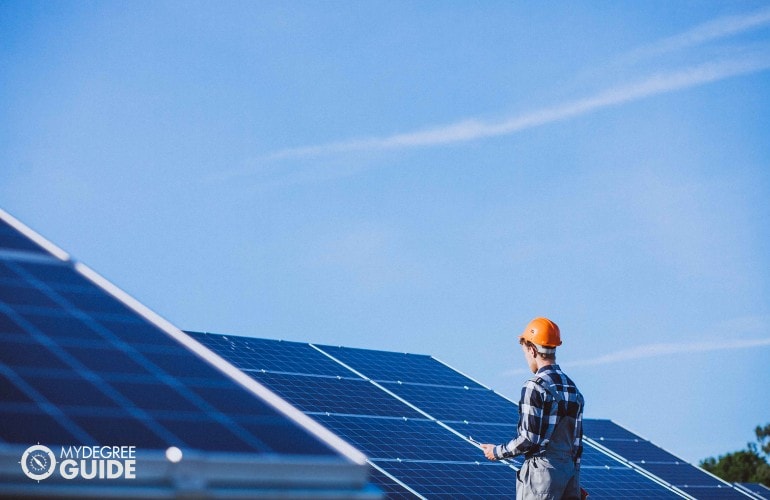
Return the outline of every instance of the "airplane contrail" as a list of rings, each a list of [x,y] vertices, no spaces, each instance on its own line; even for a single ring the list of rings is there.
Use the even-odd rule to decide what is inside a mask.
[[[770,56],[710,62],[676,71],[658,74],[628,85],[616,87],[582,99],[516,116],[497,122],[474,120],[465,120],[449,125],[380,137],[357,139],[313,146],[284,149],[268,155],[266,160],[281,160],[295,158],[303,158],[351,152],[391,150],[419,147],[443,145],[505,135],[587,114],[603,108],[611,107],[653,96],[709,83],[732,77],[764,71],[770,68]]]
[[[754,12],[718,18],[699,25],[686,31],[660,40],[651,44],[641,47],[626,54],[625,59],[632,60],[663,54],[706,43],[715,40],[739,34],[753,29],[757,29],[770,24],[770,8],[764,8]]]

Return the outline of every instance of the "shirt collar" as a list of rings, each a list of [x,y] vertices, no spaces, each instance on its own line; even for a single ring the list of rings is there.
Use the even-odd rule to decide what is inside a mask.
[[[536,374],[544,373],[548,371],[560,371],[560,368],[558,364],[551,364],[553,365],[548,365],[544,366],[537,371]]]

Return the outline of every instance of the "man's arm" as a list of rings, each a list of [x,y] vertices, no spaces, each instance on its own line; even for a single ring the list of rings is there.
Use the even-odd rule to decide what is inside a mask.
[[[496,460],[513,457],[517,455],[524,454],[540,446],[543,441],[549,437],[549,418],[554,404],[547,395],[546,391],[532,380],[526,382],[523,388],[520,403],[520,419],[518,427],[518,436],[506,444],[498,445],[481,445],[486,457],[491,460]]]

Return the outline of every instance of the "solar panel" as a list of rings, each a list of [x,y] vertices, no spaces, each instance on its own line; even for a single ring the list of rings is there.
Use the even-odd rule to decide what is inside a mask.
[[[221,353],[227,353],[227,359],[243,371],[266,371],[274,373],[305,374],[328,376],[357,377],[353,373],[306,343],[279,341],[234,336],[214,335],[208,335],[198,332],[187,332],[214,350]]]
[[[317,346],[322,350],[341,362],[362,373],[365,377],[377,381],[406,382],[450,386],[483,388],[480,384],[459,373],[429,356],[425,355],[379,351],[344,347]]]
[[[336,415],[317,415],[316,418],[327,427],[353,444],[358,448],[364,450],[370,458],[377,459],[440,461],[474,461],[483,459],[478,450],[473,444],[458,437],[434,421],[422,419],[378,418],[355,415],[348,416]]]
[[[770,487],[764,485],[760,483],[753,483],[742,482],[738,483],[735,483],[736,487],[737,487],[751,493],[757,498],[766,500],[770,500]]]
[[[464,463],[450,462],[394,461],[373,460],[373,463],[403,481],[425,498],[515,498],[515,471],[510,467],[503,464],[490,462],[468,462]]]
[[[483,442],[503,443],[515,437],[519,411],[516,404],[428,356],[306,344],[304,349],[289,342],[259,340],[265,357],[276,356],[282,360],[273,366],[301,365],[301,359],[313,350],[328,355],[327,359],[350,369],[346,374],[331,370],[337,377],[308,374],[288,373],[274,373],[265,369],[247,372],[299,406],[324,425],[366,453],[375,470],[372,480],[383,486],[388,498],[435,497],[510,497],[515,495],[515,470],[523,461],[489,462],[468,437]],[[587,443],[581,462],[581,477],[593,498],[680,498],[684,495],[597,447]],[[192,334],[194,337],[240,364],[245,357],[236,347],[247,340],[228,336],[229,348],[217,334]],[[383,411],[383,395],[415,411],[417,416],[404,418]],[[591,425],[609,436],[635,439],[634,435],[610,422],[596,421]],[[317,393],[329,384],[330,401],[325,404]],[[346,397],[358,404],[345,404]],[[282,349],[282,345],[291,345],[291,351]],[[371,389],[382,392],[374,397]],[[330,370],[324,362],[322,370]]]
[[[746,498],[745,494],[726,482],[680,459],[674,455],[609,420],[584,419],[584,434],[603,447],[621,456],[633,465],[654,475],[669,484],[697,498]]]
[[[193,413],[200,424],[232,428],[239,437],[225,441],[215,437],[209,444],[201,444],[195,448],[237,451],[297,453],[289,447],[280,450],[270,447],[259,437],[243,431],[239,423],[215,406],[195,396],[188,383],[184,384],[174,377],[188,375],[193,369],[208,380],[215,380],[247,401],[260,413],[277,414],[272,408],[245,393],[243,389],[204,362],[177,348],[165,354],[141,352],[122,341],[118,335],[101,324],[97,315],[89,315],[59,294],[57,288],[32,279],[21,264],[10,263],[10,267],[18,272],[17,285],[25,284],[40,295],[40,299],[30,294],[23,295],[34,299],[21,301],[17,292],[22,286],[0,285],[0,309],[27,333],[4,338],[4,347],[0,359],[19,379],[16,383],[23,386],[32,397],[33,403],[17,408],[22,413],[36,414],[53,406],[58,408],[54,415],[71,433],[51,444],[67,444],[73,434],[83,437],[84,444],[96,445],[103,441],[93,438],[101,430],[93,426],[99,415],[108,414],[110,418],[121,418],[142,429],[145,436],[142,444],[164,449],[171,445],[189,449],[200,433],[185,424]],[[16,312],[21,304],[27,312],[33,308],[55,311],[72,319],[79,319],[88,327],[77,334],[89,333],[86,338],[52,337]],[[160,425],[160,419],[147,408],[139,409],[123,389],[110,380],[121,376],[146,380],[145,392],[149,391],[155,401],[171,398],[180,406],[165,419],[165,425]],[[314,453],[329,454],[330,450],[308,437],[309,445]],[[65,380],[80,392],[80,396],[66,396],[77,392],[57,390],[66,388]],[[0,437],[7,442],[15,442],[16,436],[0,431]],[[287,433],[294,433],[293,425],[287,420]],[[40,367],[55,371],[41,374]],[[159,331],[151,331],[155,336],[165,335]]]
[[[477,442],[488,443],[501,443],[511,440],[517,433],[517,426],[512,424],[482,423],[467,421],[455,421],[444,423],[462,435],[470,437]]]
[[[374,386],[371,382],[361,379],[354,379],[331,377],[302,376],[268,373],[252,373],[252,376],[269,387],[280,391],[281,395],[299,409],[309,413],[360,414],[409,418],[421,418],[420,413]]]
[[[21,252],[38,255],[50,255],[41,246],[22,234],[7,221],[3,218],[0,218],[0,250],[4,252]]]
[[[613,451],[619,454],[629,461],[636,462],[641,464],[650,463],[677,463],[682,462],[678,458],[671,454],[647,441],[637,439],[633,440],[605,439],[602,444]]]
[[[722,498],[726,499],[737,498],[745,498],[744,494],[736,490],[728,483],[724,482],[697,468],[690,464],[681,462],[664,462],[660,463],[645,463],[640,465],[641,467],[682,490],[691,494],[697,498]]]
[[[0,451],[42,443],[51,447],[128,445],[145,450],[165,450],[173,445],[194,456],[198,453],[244,453],[254,457],[294,457],[301,463],[332,463],[356,465],[364,460],[357,451],[187,337],[126,296],[88,268],[67,259],[65,255],[0,210],[0,402]]]
[[[589,499],[603,498],[612,499],[622,498],[637,499],[661,499],[682,498],[682,496],[671,490],[663,487],[633,469],[616,467],[606,468],[581,467],[580,478],[582,487],[589,492]]]
[[[465,421],[509,424],[516,425],[518,421],[518,408],[508,400],[491,390],[483,388],[475,389],[456,387],[428,386],[413,384],[404,384],[385,382],[381,385],[429,414],[434,418],[444,421]]]
[[[719,486],[715,487],[707,486],[686,486],[680,487],[681,490],[695,498],[702,500],[729,500],[733,499],[740,500],[745,500],[747,496],[743,492],[736,489],[732,485],[728,486]]]
[[[641,440],[641,438],[635,434],[609,420],[603,419],[589,419],[587,418],[583,420],[583,428],[585,435],[590,436],[593,440],[602,441],[606,439],[627,440]]]
[[[370,478],[384,493],[386,498],[389,500],[413,500],[417,497],[414,493],[382,471],[373,465]]]

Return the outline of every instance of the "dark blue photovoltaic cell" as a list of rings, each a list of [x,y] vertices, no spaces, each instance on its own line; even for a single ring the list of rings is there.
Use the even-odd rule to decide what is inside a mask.
[[[32,263],[16,260],[17,253],[0,254],[3,260],[0,281],[0,385],[4,393],[0,405],[0,442],[27,445],[38,442],[54,445],[113,445],[118,438],[121,444],[162,449],[174,445],[184,449],[331,456],[336,454],[324,444],[177,342],[79,274],[69,264],[52,259],[47,263]],[[5,231],[0,244],[10,241],[11,249],[33,251],[35,246],[25,246],[3,226]]]
[[[357,377],[352,372],[335,362],[306,343],[293,342],[211,334],[196,332],[185,332],[212,350],[218,353],[239,368],[245,371],[261,371],[347,377]]]
[[[222,379],[222,374],[217,369],[205,362],[190,362],[190,355],[186,350],[170,349],[163,349],[159,348],[154,350],[142,350],[136,349],[136,351],[141,353],[142,357],[155,366],[162,367],[165,373],[184,381],[184,383],[191,383],[196,380],[205,381],[218,380]]]
[[[23,282],[30,283],[36,280],[47,284],[54,287],[58,290],[78,290],[103,295],[99,288],[77,272],[73,272],[72,268],[66,265],[58,266],[53,266],[48,264],[21,262],[14,263],[17,270],[22,269],[25,277]]]
[[[96,332],[85,323],[79,319],[73,317],[62,311],[56,310],[51,310],[49,314],[42,315],[38,314],[27,314],[21,313],[20,316],[30,323],[35,329],[46,332],[50,335],[56,336],[60,343],[65,342],[69,342],[73,344],[79,340],[87,343],[93,341]]]
[[[357,414],[417,418],[424,418],[418,412],[374,386],[371,382],[358,378],[354,379],[251,372],[249,374],[301,410],[307,412],[325,412],[347,414]]]
[[[642,463],[638,465],[643,468],[664,480],[676,486],[707,486],[714,487],[725,486],[725,483],[723,483],[709,474],[687,463],[679,462],[681,463]]]
[[[464,421],[511,424],[515,426],[518,422],[518,407],[490,389],[469,389],[450,387],[427,386],[411,384],[385,383],[384,381],[383,386],[438,420],[455,421]]]
[[[315,419],[365,453],[369,458],[456,461],[465,461],[484,460],[478,448],[433,421],[427,420],[331,415],[312,415]]]
[[[69,303],[69,307],[73,307],[78,310],[102,318],[113,318],[118,319],[133,314],[128,308],[114,298],[101,293],[95,287],[90,289],[70,290],[59,290],[58,292],[61,297]]]
[[[660,462],[676,463],[682,461],[675,456],[656,446],[648,441],[640,440],[631,441],[627,440],[606,439],[600,442],[600,444],[630,461],[639,463]]]
[[[383,492],[387,500],[413,500],[418,497],[392,479],[377,469],[373,467],[370,470],[370,480],[378,486]]]
[[[125,343],[142,352],[178,352],[178,343],[167,335],[157,327],[149,323],[139,321],[134,317],[126,317],[96,320],[94,323],[105,338],[118,343]]]
[[[0,220],[0,249],[5,250],[29,252],[37,254],[49,254],[44,249],[20,233],[18,231],[3,220]]]
[[[484,423],[465,421],[466,422],[454,421],[446,424],[454,430],[465,436],[469,436],[481,443],[493,443],[498,444],[506,442],[510,440],[517,435],[517,426],[513,424],[504,424]]]
[[[603,439],[615,439],[640,440],[641,438],[635,434],[616,424],[610,420],[596,419],[583,419],[583,425],[584,435],[592,439],[599,441]]]
[[[0,300],[3,300],[7,305],[12,307],[23,306],[32,306],[38,308],[54,308],[58,306],[50,297],[38,290],[25,286],[20,286],[12,284],[2,283],[0,286]]]
[[[16,334],[23,335],[25,331],[7,315],[4,313],[0,312],[0,335]]]
[[[397,381],[462,387],[466,386],[480,388],[479,384],[464,376],[429,356],[341,347],[325,346],[317,346],[324,351],[371,379],[378,381]]]
[[[11,381],[9,377],[1,373],[0,374],[0,394],[4,403],[32,403],[34,402],[26,392],[20,389]]]
[[[97,373],[124,374],[129,374],[138,376],[149,375],[153,373],[151,366],[144,362],[140,357],[132,355],[130,352],[123,352],[119,350],[107,348],[98,344],[94,346],[77,346],[63,347],[62,350],[68,354],[72,360],[76,361],[81,365],[87,369]]]
[[[40,306],[55,299],[58,305],[70,305],[80,310],[105,315],[134,315],[126,306],[104,292],[68,266],[63,265],[55,266],[46,264],[18,263],[14,264],[14,269],[19,277],[17,282],[23,290],[16,289],[16,293],[32,294],[38,292],[37,288],[39,283],[55,287],[58,293],[56,297],[48,296],[43,299],[39,295],[37,300],[33,300],[21,302],[17,305],[27,305]],[[46,276],[46,272],[51,274],[50,279]],[[62,299],[66,300],[69,304],[63,304]]]
[[[760,483],[750,483],[742,482],[740,483],[735,483],[741,486],[747,490],[764,499],[770,500],[770,488]]]
[[[128,442],[140,449],[162,449],[169,446],[168,437],[159,435],[155,427],[156,423],[151,418],[145,419],[138,418],[127,409],[120,409],[114,412],[104,412],[94,408],[78,410],[67,409],[67,413],[71,421],[79,428],[83,429],[87,436],[85,439],[79,438],[73,442],[89,446],[101,445],[114,441],[116,437],[115,429],[120,429],[119,434],[121,441]],[[182,446],[190,449],[191,445],[185,440]],[[57,439],[52,442],[62,444]]]
[[[2,349],[0,349],[0,366],[5,365],[10,368],[28,367],[31,369],[42,366],[48,369],[58,369],[67,371],[71,370],[70,366],[55,356],[45,347],[28,337],[18,336],[5,336],[0,339],[2,342]]]
[[[373,460],[375,464],[397,477],[405,484],[427,498],[445,498],[449,499],[462,498],[503,498],[508,499],[515,498],[516,470],[506,465],[487,461],[475,463],[410,462],[386,461]]]
[[[3,401],[0,405],[0,414],[3,420],[0,435],[0,439],[7,442],[24,444],[31,443],[78,443],[83,444],[79,437],[72,433],[60,422],[58,417],[42,413],[32,404],[26,405],[10,405]],[[132,441],[133,446],[142,446]]]
[[[4,283],[8,281],[12,282],[16,280],[17,276],[15,272],[6,266],[0,260],[0,283]]]
[[[681,487],[680,489],[699,500],[729,500],[733,499],[740,500],[746,500],[748,496],[729,486],[724,486],[722,487]]]
[[[600,468],[582,467],[580,473],[581,485],[589,494],[589,499],[601,498],[610,499],[626,498],[631,499],[681,499],[681,496],[651,480],[631,468]]]
[[[584,443],[582,456],[581,457],[581,467],[624,467],[623,464],[592,447]]]
[[[62,376],[54,377],[40,375],[27,368],[23,373],[24,379],[30,386],[58,407],[95,408],[119,408],[119,404],[108,396],[94,384],[76,373],[66,371]]]

